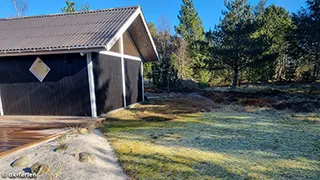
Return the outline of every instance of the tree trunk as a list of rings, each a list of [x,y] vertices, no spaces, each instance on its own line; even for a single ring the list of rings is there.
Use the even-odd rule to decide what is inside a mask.
[[[318,74],[319,72],[318,68],[320,68],[320,58],[319,56],[320,52],[319,54],[320,50],[320,45],[319,41],[320,39],[320,35],[319,31],[316,31],[317,45],[316,59],[314,69],[314,81],[318,80],[317,79]]]
[[[238,67],[235,67],[234,70],[234,74],[232,86],[233,89],[237,87],[238,78],[239,72],[239,71]]]
[[[318,74],[317,65],[317,61],[314,65],[313,79],[312,81],[316,81],[317,79]]]
[[[169,75],[169,71],[168,69],[167,78],[167,88],[168,98],[170,94],[170,84]]]

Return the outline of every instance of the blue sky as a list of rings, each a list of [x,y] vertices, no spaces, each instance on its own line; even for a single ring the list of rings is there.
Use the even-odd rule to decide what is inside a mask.
[[[101,9],[113,7],[117,7],[135,5],[141,5],[147,21],[152,21],[159,24],[160,17],[164,17],[171,26],[173,32],[173,26],[178,24],[177,14],[180,8],[181,0],[164,0],[160,1],[156,0],[76,0],[77,4],[85,4],[86,2],[90,3],[92,9]],[[223,0],[194,0],[195,5],[203,22],[205,29],[207,30],[209,29],[219,22],[219,18],[221,15],[221,10],[224,9],[224,5]],[[51,14],[60,12],[60,8],[64,6],[65,0],[27,0],[29,3],[29,10],[26,15],[30,15]],[[291,12],[296,12],[301,6],[305,6],[305,0],[269,0],[269,4],[274,3],[277,5],[284,7]],[[11,0],[0,0],[2,3],[0,7],[0,17],[8,17],[13,16],[13,11],[11,3]],[[256,4],[259,0],[249,0],[251,4]]]

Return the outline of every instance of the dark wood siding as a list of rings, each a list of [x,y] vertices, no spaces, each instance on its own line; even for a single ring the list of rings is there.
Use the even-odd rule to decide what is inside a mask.
[[[141,67],[141,62],[139,61],[127,59],[125,59],[125,72],[126,92],[126,102],[127,106],[128,106],[135,103],[143,101],[142,100],[142,86]]]
[[[97,111],[98,115],[120,108],[124,106],[123,101],[123,91],[122,80],[121,61],[121,57],[115,57],[101,54],[93,53],[93,63],[94,75],[95,85],[96,99]]]
[[[48,115],[71,116],[80,116],[91,115],[87,68],[86,57],[79,54],[64,54],[62,55],[50,55],[30,56],[8,57],[0,58],[0,89],[2,102],[5,115]],[[51,68],[51,70],[42,83],[29,71],[29,69],[38,56]]]

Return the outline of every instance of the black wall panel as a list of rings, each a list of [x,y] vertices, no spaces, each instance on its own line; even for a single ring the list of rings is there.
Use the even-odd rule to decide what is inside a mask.
[[[32,56],[4,57],[0,58],[0,91],[5,115],[48,115],[71,116],[78,116],[91,115],[89,88],[88,83],[88,78],[86,57],[79,54],[65,54],[61,55],[48,55]],[[29,71],[29,69],[38,56],[49,66],[51,70],[42,83]]]
[[[127,106],[142,101],[142,86],[141,67],[141,62],[139,61],[127,59],[125,59],[124,64],[125,72],[126,92],[126,100]]]
[[[98,115],[104,113],[123,107],[123,95],[122,91],[123,89],[122,84],[121,57],[115,57],[101,54],[93,53],[93,63],[94,75],[95,85],[96,99],[97,111]]]

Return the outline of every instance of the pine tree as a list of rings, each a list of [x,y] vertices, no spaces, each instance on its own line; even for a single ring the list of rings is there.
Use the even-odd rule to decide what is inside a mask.
[[[179,12],[178,18],[180,22],[179,26],[175,26],[176,33],[179,35],[190,44],[191,44],[199,40],[203,40],[204,38],[204,30],[201,19],[200,18],[194,6],[194,4],[192,0],[183,0],[182,2],[181,9]]]
[[[293,14],[293,20],[296,28],[290,38],[291,42],[291,54],[295,59],[300,60],[299,62],[300,70],[299,74],[301,74],[302,78],[308,80],[315,80],[319,78],[320,70],[320,0],[306,0],[307,8],[303,8],[297,13]]]
[[[192,0],[182,0],[181,10],[179,12],[178,18],[180,22],[179,26],[175,26],[175,30],[178,35],[187,43],[187,50],[189,54],[190,58],[192,58],[194,62],[193,63],[193,67],[195,71],[194,73],[197,74],[197,70],[202,68],[206,65],[204,61],[204,57],[202,55],[201,48],[200,50],[199,42],[203,41],[205,36],[204,35],[204,29],[199,15],[195,8],[194,4]]]
[[[76,1],[74,0],[70,2],[69,0],[66,0],[66,6],[62,8],[61,9],[62,12],[66,13],[70,13],[80,11],[89,11],[90,9],[90,5],[91,4],[87,3],[84,5],[80,5],[79,9],[76,5]]]
[[[66,6],[62,8],[61,7],[61,11],[65,13],[69,13],[76,12],[77,11],[77,7],[76,6],[75,1],[70,2],[69,0],[66,0]]]
[[[252,7],[247,0],[235,0],[231,1],[225,1],[225,5],[227,10],[222,12],[225,17],[221,20],[219,25],[215,29],[212,35],[214,39],[213,57],[213,61],[220,61],[220,62],[233,70],[233,78],[232,87],[234,88],[238,85],[239,73],[248,67],[253,66],[258,62],[258,60],[262,59],[262,55],[265,50],[265,45],[263,41],[260,37],[256,38],[252,36],[256,29],[254,22],[254,16],[252,11]]]
[[[294,26],[292,20],[288,11],[282,7],[278,7],[273,4],[265,8],[262,3],[262,6],[258,6],[256,13],[255,22],[257,31],[253,35],[253,37],[261,37],[267,43],[269,48],[264,53],[265,57],[267,55],[270,57],[263,60],[266,60],[259,63],[260,68],[255,69],[255,74],[252,75],[256,77],[256,80],[263,81],[271,80],[275,78],[276,80],[280,81],[285,78],[286,65],[287,65],[289,60],[288,53],[288,48],[289,44],[287,40],[287,35],[293,30]]]
[[[171,85],[174,85],[178,77],[177,76],[177,72],[175,68],[172,60],[172,56],[176,48],[174,46],[173,42],[173,37],[169,34],[170,28],[169,30],[170,27],[167,21],[163,18],[162,18],[158,27],[157,29],[154,24],[155,23],[148,23],[149,29],[156,46],[159,54],[160,62],[152,64],[152,70],[151,77],[153,81],[154,84],[158,87],[162,88],[166,87],[169,93]],[[150,72],[150,63],[149,65],[145,65],[145,69]]]

